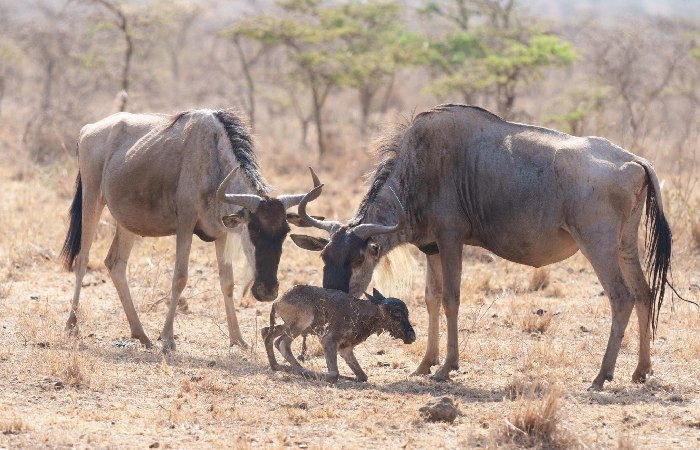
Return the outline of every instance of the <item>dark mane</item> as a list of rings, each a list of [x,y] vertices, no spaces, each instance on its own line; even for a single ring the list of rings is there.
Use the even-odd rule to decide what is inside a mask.
[[[446,111],[457,108],[465,108],[475,110],[489,117],[494,120],[503,121],[501,117],[490,111],[484,108],[478,106],[463,104],[457,104],[450,103],[438,105],[429,110],[424,111],[417,115],[414,121],[424,116],[438,112]]]
[[[412,122],[406,123],[397,123],[392,125],[379,136],[373,144],[374,152],[380,160],[374,171],[370,176],[372,180],[370,189],[363,199],[354,217],[350,222],[350,226],[354,226],[362,222],[366,215],[370,205],[374,202],[379,192],[394,169],[396,161],[400,153],[400,145],[406,131]]]
[[[253,140],[246,122],[238,116],[234,110],[230,109],[213,111],[214,115],[224,127],[240,169],[258,195],[264,196],[270,192],[271,188],[260,174],[260,170],[254,150]]]

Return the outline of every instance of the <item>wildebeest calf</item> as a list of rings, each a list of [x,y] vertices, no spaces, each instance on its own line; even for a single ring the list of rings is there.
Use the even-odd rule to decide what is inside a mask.
[[[288,291],[272,305],[270,316],[270,327],[265,327],[261,331],[272,370],[290,369],[277,364],[272,343],[291,365],[291,370],[308,377],[320,378],[330,382],[337,382],[339,375],[336,355],[341,355],[356,376],[355,380],[362,382],[367,381],[367,376],[358,362],[353,352],[354,347],[365,340],[374,333],[379,334],[386,331],[393,337],[409,344],[416,340],[416,335],[409,321],[407,308],[404,302],[395,298],[386,298],[374,288],[373,295],[365,294],[369,301],[358,299],[340,291],[305,285],[297,285]],[[297,360],[291,352],[291,342],[301,334],[315,334],[320,338],[326,359],[328,373],[320,373],[305,369]],[[284,321],[284,325],[275,325],[276,315]]]

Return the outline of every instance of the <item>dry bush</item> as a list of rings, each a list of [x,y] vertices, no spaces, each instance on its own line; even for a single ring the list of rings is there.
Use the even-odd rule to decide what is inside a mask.
[[[548,267],[542,267],[535,269],[532,273],[529,284],[529,291],[533,292],[545,289],[549,285],[550,279],[550,271]]]
[[[535,385],[528,392],[524,392],[516,398],[514,410],[509,419],[505,419],[505,424],[496,431],[495,442],[498,446],[511,445],[530,448],[534,447],[555,449],[572,447],[575,440],[568,432],[560,427],[561,416],[562,390],[558,387],[551,388],[540,400],[535,391]]]
[[[14,435],[31,430],[31,427],[20,418],[16,417],[5,419],[0,419],[0,432],[4,435]]]
[[[691,232],[695,248],[700,249],[700,219],[697,219],[691,223]]]
[[[524,332],[531,333],[535,332],[542,334],[546,332],[552,322],[553,314],[550,312],[544,312],[542,315],[535,313],[528,315],[523,319],[522,324],[522,328]]]

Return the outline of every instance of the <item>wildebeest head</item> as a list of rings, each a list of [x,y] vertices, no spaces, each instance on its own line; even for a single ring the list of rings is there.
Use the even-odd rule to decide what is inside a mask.
[[[251,292],[258,301],[272,301],[277,297],[279,284],[277,278],[277,273],[282,251],[282,244],[290,230],[289,223],[302,227],[310,226],[296,214],[285,212],[288,208],[298,205],[303,198],[305,194],[283,195],[278,197],[260,196],[249,194],[226,194],[226,189],[237,172],[237,166],[221,184],[217,191],[217,200],[243,207],[238,212],[222,217],[222,223],[228,228],[233,228],[245,224],[252,244],[255,250],[255,276]],[[318,179],[312,171],[315,186],[320,186]]]
[[[299,213],[300,217],[314,227],[327,231],[330,235],[330,239],[326,239],[312,236],[291,234],[291,238],[299,247],[313,251],[321,251],[321,256],[324,263],[323,276],[323,287],[348,292],[351,296],[359,297],[370,283],[374,269],[383,255],[383,250],[373,237],[398,231],[404,226],[404,216],[401,216],[399,223],[390,226],[375,224],[362,224],[351,227],[338,222],[319,220],[306,214],[306,204],[320,195],[324,184],[320,184],[307,194],[299,204]]]
[[[407,306],[402,300],[395,298],[386,298],[375,288],[372,295],[365,293],[367,299],[378,305],[381,317],[382,324],[382,328],[387,331],[393,338],[402,339],[405,344],[412,344],[416,339],[416,334],[409,320],[409,314]]]

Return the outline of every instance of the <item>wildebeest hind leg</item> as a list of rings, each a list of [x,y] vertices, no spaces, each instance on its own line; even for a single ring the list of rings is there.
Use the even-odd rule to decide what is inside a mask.
[[[75,266],[75,287],[69,317],[66,324],[66,331],[77,332],[77,313],[82,283],[88,265],[90,249],[94,239],[97,226],[102,211],[105,205],[101,200],[99,196],[99,185],[93,188],[83,176],[82,218],[80,251],[76,257]]]
[[[624,277],[618,261],[617,250],[618,246],[619,226],[612,226],[606,229],[596,228],[587,233],[582,233],[576,240],[583,253],[593,266],[594,270],[608,297],[611,306],[612,318],[611,328],[608,342],[599,373],[593,381],[589,389],[596,390],[601,390],[605,381],[612,381],[616,362],[623,338],[634,304],[631,294],[625,283]]]
[[[219,275],[220,286],[224,297],[224,302],[226,313],[228,329],[230,341],[230,346],[238,345],[244,348],[249,348],[249,344],[243,338],[240,330],[233,300],[234,281],[233,276],[233,270],[231,261],[227,261],[225,253],[226,243],[227,239],[234,239],[227,234],[223,237],[216,240],[215,244]]]
[[[281,366],[278,364],[274,354],[274,350],[273,345],[275,339],[285,334],[286,329],[286,325],[278,325],[271,327],[265,327],[261,330],[261,334],[263,339],[266,350],[271,368],[274,371],[280,370]]]
[[[109,251],[105,261],[110,276],[116,289],[129,323],[131,331],[131,337],[139,339],[140,342],[148,348],[152,348],[152,343],[144,330],[133,304],[128,285],[126,274],[127,263],[135,240],[135,235],[127,230],[122,225],[117,225],[117,229]]]
[[[625,281],[634,297],[639,330],[639,351],[638,364],[632,376],[634,382],[645,382],[648,375],[653,373],[650,355],[650,346],[651,336],[649,310],[651,299],[651,293],[640,262],[638,251],[638,230],[641,218],[643,201],[640,201],[630,218],[624,225],[622,231],[622,245],[618,257]]]

